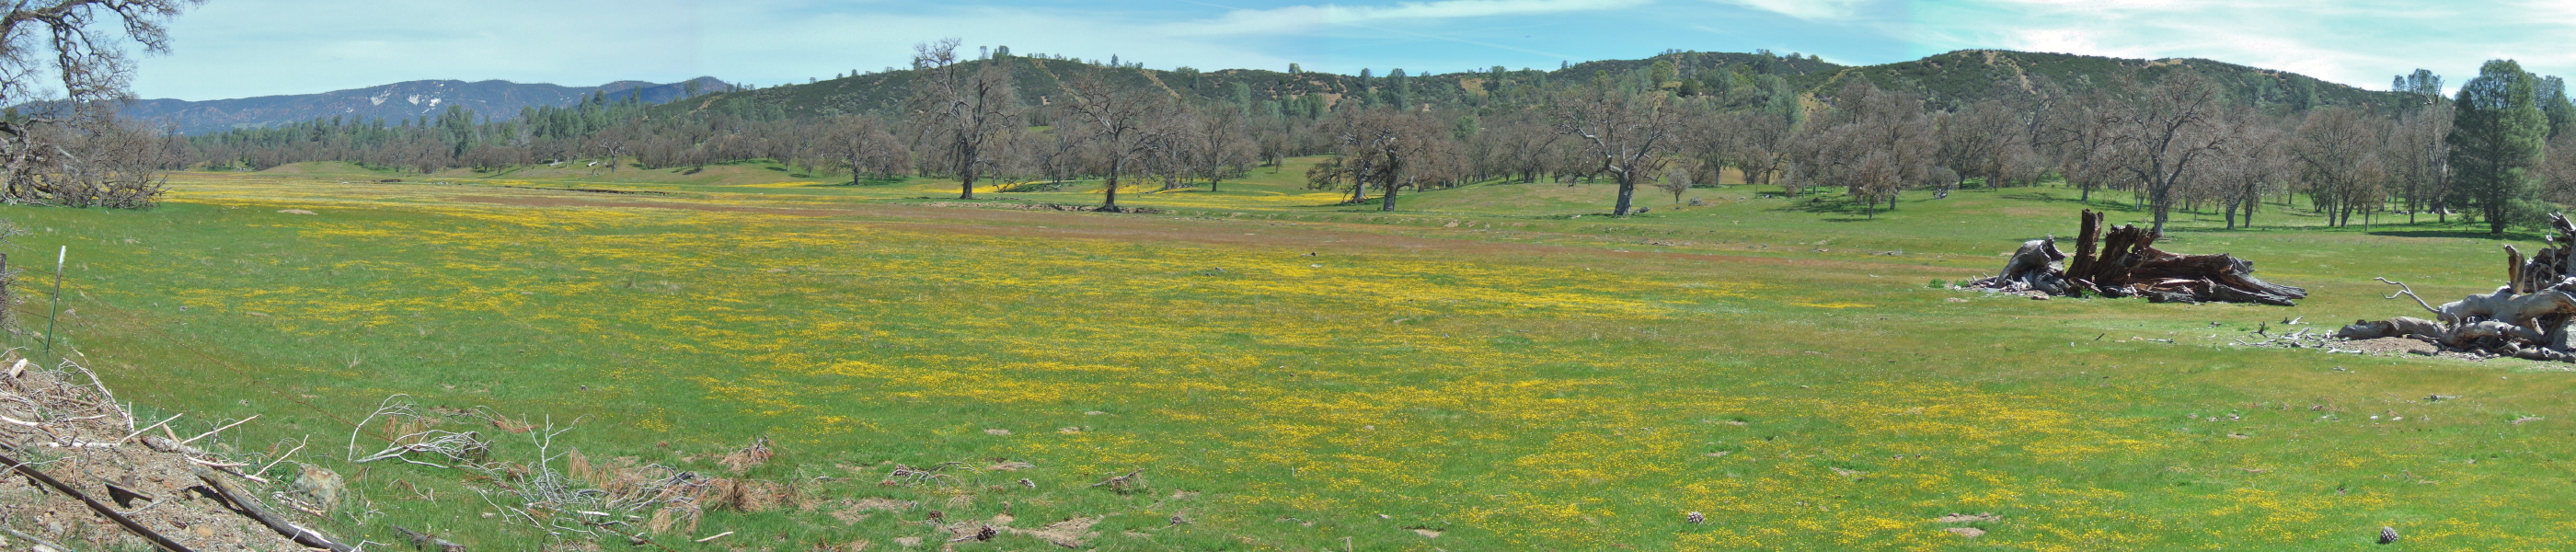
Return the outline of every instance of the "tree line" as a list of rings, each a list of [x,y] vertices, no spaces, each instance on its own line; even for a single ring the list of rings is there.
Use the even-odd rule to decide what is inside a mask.
[[[1105,210],[1117,210],[1121,190],[1219,186],[1289,157],[1324,156],[1303,175],[1308,184],[1392,211],[1400,194],[1483,182],[1614,183],[1613,215],[1642,212],[1641,187],[1681,196],[1726,177],[1815,201],[1842,201],[1873,217],[1911,190],[1941,198],[1963,187],[2001,188],[2060,182],[2090,201],[2097,192],[2123,193],[2161,229],[2175,210],[2222,214],[2229,227],[2252,224],[2263,207],[2308,209],[2338,226],[2396,214],[2485,222],[2493,232],[2537,220],[2549,201],[2576,202],[2576,113],[2561,79],[2530,74],[2508,59],[2490,62],[2452,97],[2428,70],[2395,79],[2393,105],[2276,108],[2192,71],[2173,71],[2150,81],[2129,73],[2073,90],[2038,75],[1992,85],[2014,89],[1974,101],[1934,101],[1863,78],[1838,79],[1809,94],[1793,91],[1780,77],[1746,69],[1685,73],[1669,60],[1576,82],[1496,68],[1480,83],[1494,100],[1474,105],[1421,101],[1402,70],[1359,79],[1363,88],[1258,100],[1239,82],[1215,97],[1178,93],[1167,80],[1195,78],[1195,70],[1152,76],[1128,64],[1069,74],[1033,99],[1019,90],[1026,59],[1000,54],[962,60],[955,39],[916,46],[906,101],[885,113],[790,117],[777,105],[735,97],[703,100],[703,109],[673,110],[596,96],[572,106],[531,108],[508,120],[485,120],[462,108],[408,122],[328,120],[191,137],[174,146],[199,165],[258,169],[301,161],[350,161],[423,172],[581,162],[594,170],[665,169],[762,158],[863,183],[917,175],[957,179],[962,199],[983,191],[1044,189],[1098,181]]]

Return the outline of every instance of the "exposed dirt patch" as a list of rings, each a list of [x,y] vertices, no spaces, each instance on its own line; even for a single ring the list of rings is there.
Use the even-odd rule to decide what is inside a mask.
[[[465,195],[446,198],[458,202],[530,207],[565,208],[639,208],[754,213],[817,217],[856,214],[855,212],[823,209],[759,207],[697,203],[677,201],[617,201],[576,197],[529,195],[515,196]]]
[[[2389,355],[2400,354],[2432,355],[2439,352],[2439,347],[2428,341],[2402,337],[2387,337],[2373,339],[2349,341],[2338,344],[2336,348],[2361,351],[2372,354]]]
[[[1085,540],[1096,535],[1089,530],[1103,518],[1095,517],[1079,517],[1050,524],[1034,530],[1005,529],[1011,533],[1035,537],[1066,548],[1082,548]]]
[[[1086,205],[1073,205],[1049,203],[999,203],[977,202],[934,202],[920,205],[927,207],[1000,209],[1030,211],[1087,212],[1101,212],[1100,206]],[[1127,214],[1142,214],[1147,215],[1168,213],[1160,209],[1137,207],[1128,207],[1118,211]]]
[[[584,193],[627,195],[668,196],[670,193],[657,191],[625,190],[598,188],[560,188],[529,186],[505,186],[500,187],[508,188],[553,191],[564,191]]]
[[[1943,523],[1995,522],[2003,520],[2002,516],[1989,513],[1983,513],[1971,515],[1967,514],[1952,513],[1941,517],[1936,521]]]
[[[166,429],[146,434],[159,420],[133,420],[94,378],[72,366],[58,371],[36,367],[11,354],[0,358],[0,395],[13,399],[0,402],[0,415],[13,421],[0,424],[0,453],[119,511],[149,531],[198,551],[299,550],[280,534],[235,511],[197,474],[202,470],[191,459],[220,464],[251,464],[238,470],[258,470],[257,458],[235,458],[194,448]],[[73,497],[12,470],[0,480],[0,512],[9,528],[73,549],[147,550],[155,547],[145,539],[108,520]],[[321,471],[293,490],[283,481],[256,481],[234,474],[208,472],[261,502],[260,506],[297,524],[314,524],[313,513],[326,511],[330,503],[283,502],[278,498],[327,496],[337,502],[339,476]],[[25,539],[9,536],[6,550],[28,549]]]

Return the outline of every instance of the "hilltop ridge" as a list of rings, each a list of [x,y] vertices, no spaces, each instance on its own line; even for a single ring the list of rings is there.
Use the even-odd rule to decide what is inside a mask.
[[[592,94],[604,94],[619,99],[631,97],[646,103],[667,102],[703,92],[730,89],[732,85],[711,76],[660,84],[634,80],[618,81],[594,87],[578,87],[505,81],[417,80],[370,87],[318,93],[200,101],[143,98],[124,105],[121,115],[156,125],[166,125],[185,135],[244,128],[262,128],[335,116],[354,117],[361,120],[381,118],[391,123],[440,113],[450,106],[460,106],[495,120],[517,117],[524,108],[543,106],[569,106]]]
[[[1647,58],[1582,62],[1553,70],[1491,68],[1483,71],[1371,76],[1250,69],[1198,70],[1184,67],[1167,70],[1097,64],[1083,60],[1030,56],[1004,56],[964,62],[971,65],[1010,61],[1022,100],[1040,106],[1061,93],[1063,81],[1085,74],[1163,89],[1177,95],[1271,106],[1286,111],[1327,109],[1344,101],[1384,101],[1397,92],[1413,103],[1482,109],[1534,104],[1551,83],[1607,75],[1620,78],[1647,72],[1659,62],[1670,62],[1681,94],[1719,96],[1775,85],[1799,94],[1828,94],[1851,78],[1864,78],[1883,89],[1914,92],[1940,108],[2029,93],[2045,82],[2071,93],[2084,93],[2128,79],[2149,83],[2178,71],[2194,71],[2225,87],[2237,100],[2273,111],[2300,111],[2323,106],[2388,106],[2403,101],[2391,92],[2367,90],[2295,73],[2197,58],[2138,59],[2000,50],[1960,50],[1904,62],[1850,67],[1794,54],[1670,51]],[[731,91],[663,108],[674,111],[714,109],[761,110],[792,117],[880,113],[897,108],[907,95],[915,70],[898,70],[842,76],[810,83]]]

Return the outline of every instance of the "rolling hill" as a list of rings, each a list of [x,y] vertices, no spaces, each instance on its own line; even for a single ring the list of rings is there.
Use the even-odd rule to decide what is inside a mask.
[[[664,84],[635,81],[618,81],[595,87],[572,87],[549,84],[500,81],[423,80],[323,93],[201,101],[154,99],[132,101],[123,107],[122,115],[158,125],[169,125],[185,135],[241,128],[258,128],[338,116],[397,121],[438,114],[451,106],[460,106],[496,120],[516,117],[524,107],[571,105],[586,96],[602,94],[619,99],[631,96],[647,103],[669,102],[703,91],[728,89],[733,86],[711,76]]]
[[[1400,97],[1410,103],[1488,110],[1530,105],[1540,101],[1552,84],[1584,82],[1598,75],[1640,80],[1657,62],[1670,61],[1684,93],[1717,97],[1728,101],[1764,95],[1773,76],[1789,91],[1802,94],[1830,94],[1852,79],[1867,79],[1881,88],[1910,91],[1941,107],[2030,93],[2043,81],[2079,94],[2129,79],[2147,83],[2181,71],[2196,72],[2226,88],[2236,100],[2273,112],[2294,112],[2328,105],[2391,106],[2408,101],[2395,93],[2357,88],[2294,73],[2195,58],[2149,60],[1995,50],[1961,50],[1904,62],[1864,66],[1843,66],[1808,57],[1756,53],[1670,52],[1643,59],[1591,61],[1550,71],[1496,67],[1485,71],[1414,75],[1403,78],[1244,69],[1210,71],[1107,66],[1074,59],[1011,57],[965,62],[970,65],[1010,62],[1022,100],[1036,106],[1060,96],[1064,81],[1086,74],[1167,90],[1174,94],[1210,100],[1274,106],[1287,112],[1333,106],[1349,101],[1388,102]],[[664,110],[757,110],[795,117],[877,113],[899,108],[917,71],[898,70],[855,75],[812,83],[714,94],[696,101],[664,106]]]

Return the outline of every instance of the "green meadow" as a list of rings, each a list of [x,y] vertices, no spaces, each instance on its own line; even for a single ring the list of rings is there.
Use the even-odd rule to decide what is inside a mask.
[[[1209,190],[1131,189],[1120,203],[1157,213],[1107,214],[1017,208],[1098,201],[1097,181],[955,201],[954,183],[924,179],[860,185],[752,163],[694,175],[638,170],[400,176],[318,164],[261,173],[180,173],[163,208],[143,212],[1,207],[0,216],[31,230],[11,247],[25,327],[40,330],[46,308],[35,260],[70,246],[55,355],[83,361],[146,413],[184,412],[180,434],[259,414],[218,446],[235,452],[278,452],[349,477],[356,498],[316,523],[352,541],[401,542],[390,526],[422,529],[477,549],[734,550],[1169,550],[2370,549],[2382,525],[2403,532],[2402,549],[2543,550],[2575,548],[2576,398],[2570,365],[2246,348],[2232,342],[2419,311],[2371,278],[2400,279],[2437,302],[2500,285],[2503,253],[2478,227],[2417,222],[2330,229],[2295,205],[2267,204],[2252,230],[2185,213],[2163,249],[2253,259],[2261,277],[2311,291],[2298,307],[2029,298],[1944,288],[1995,270],[2021,240],[2072,234],[2080,209],[2109,210],[2114,224],[2145,219],[2116,191],[2084,204],[2062,187],[1916,193],[1870,218],[1836,197],[1785,198],[1741,184],[1691,190],[1701,207],[1641,189],[1646,215],[1608,218],[1609,184],[1495,183],[1403,195],[1394,213],[1301,186],[1305,159]],[[511,483],[390,461],[350,465],[352,425],[396,393],[428,407],[477,408],[571,429],[555,439],[598,465],[664,465],[776,486],[768,505],[717,509],[644,542],[570,540],[500,516],[482,491]],[[537,433],[450,420],[498,440],[494,458],[527,462]],[[740,472],[718,460],[763,437],[778,455]],[[965,540],[926,518],[1011,529],[988,541]],[[354,436],[360,455],[385,446],[386,428],[369,425]],[[896,477],[895,468],[945,466],[936,478]],[[1141,469],[1140,486],[1093,486]]]

